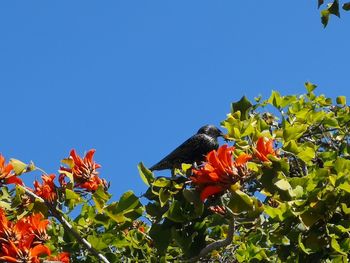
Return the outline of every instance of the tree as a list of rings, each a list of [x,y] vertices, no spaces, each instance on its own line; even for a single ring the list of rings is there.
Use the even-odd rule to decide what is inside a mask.
[[[264,261],[283,262],[347,262],[350,249],[350,156],[349,135],[350,109],[344,96],[337,97],[334,105],[331,99],[314,93],[316,86],[306,82],[306,94],[283,96],[274,90],[267,100],[257,97],[253,103],[244,97],[239,101],[232,103],[231,112],[221,124],[227,131],[226,137],[230,142],[209,153],[202,165],[193,168],[191,164],[183,164],[182,168],[174,171],[175,177],[156,177],[141,162],[138,167],[142,179],[148,187],[142,197],[138,197],[131,191],[124,193],[118,201],[112,201],[107,182],[101,178],[98,172],[99,165],[93,159],[94,150],[89,150],[83,159],[73,149],[67,158],[62,161],[58,181],[54,175],[47,175],[33,163],[27,164],[13,158],[8,163],[0,155],[0,177],[1,181],[0,204],[0,261],[11,262],[41,262],[39,260],[69,262],[158,262],[176,261],[193,262],[197,261],[246,262]],[[35,181],[33,189],[25,186],[21,179],[22,174],[42,171],[42,182]]]

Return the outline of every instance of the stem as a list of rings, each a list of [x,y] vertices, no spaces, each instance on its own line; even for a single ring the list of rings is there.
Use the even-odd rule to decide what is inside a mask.
[[[37,199],[41,202],[45,203],[45,204],[48,208],[52,216],[56,218],[62,225],[66,231],[70,233],[92,254],[96,257],[102,262],[106,263],[110,263],[106,257],[105,257],[94,248],[92,246],[86,239],[82,237],[64,217],[53,205],[31,191],[25,187],[18,185],[21,188],[25,191],[25,193],[35,199]]]
[[[233,239],[235,227],[234,220],[235,219],[231,218],[228,225],[229,226],[227,235],[226,239],[217,241],[207,245],[207,246],[200,251],[199,255],[185,262],[195,262],[199,260],[214,250],[221,249],[219,248],[225,247],[231,244]]]

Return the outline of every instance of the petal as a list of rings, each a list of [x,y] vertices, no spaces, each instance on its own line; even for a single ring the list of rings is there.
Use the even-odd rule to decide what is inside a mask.
[[[251,159],[252,159],[252,156],[248,154],[242,153],[244,154],[242,154],[236,158],[235,162],[237,166],[241,166],[245,164]]]
[[[266,143],[266,150],[267,154],[275,155],[275,152],[273,148],[273,144],[274,140],[273,139],[269,139]]]
[[[1,258],[0,256],[0,261],[3,262],[11,262],[18,263],[17,259],[10,256],[2,256]]]
[[[83,162],[83,161],[80,156],[78,156],[74,148],[73,150],[71,150],[70,154],[70,158],[71,156],[74,162],[74,164],[82,164]]]
[[[0,167],[3,167],[5,163],[5,159],[1,153],[0,155]]]
[[[257,151],[263,154],[265,152],[265,148],[264,137],[259,137],[256,144],[257,144]]]
[[[92,163],[93,156],[96,150],[94,149],[90,149],[92,150],[89,150],[86,154],[84,158],[84,161],[88,160],[89,161]]]
[[[13,170],[13,165],[11,164],[9,164],[4,168],[3,173],[8,174]]]
[[[6,179],[6,184],[16,184],[24,186],[23,185],[23,181],[19,178],[18,177],[13,175],[13,176],[10,177]]]
[[[31,250],[31,254],[34,258],[35,257],[42,254],[50,255],[51,253],[50,249],[47,246],[39,244],[40,245],[37,245],[33,248]]]
[[[200,197],[203,203],[209,196],[210,196],[218,193],[224,190],[224,189],[226,189],[221,186],[217,186],[211,185],[212,186],[208,186],[204,188],[201,192]]]
[[[225,168],[218,157],[216,153],[216,151],[213,151],[209,153],[207,157],[208,157],[208,161],[215,169],[219,170],[220,173],[225,173]]]

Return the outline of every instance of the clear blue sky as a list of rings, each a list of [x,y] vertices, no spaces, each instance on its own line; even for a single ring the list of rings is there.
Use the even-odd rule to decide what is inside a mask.
[[[111,190],[116,200],[127,189],[132,189],[138,194],[145,190],[136,168],[138,161],[144,161],[149,167],[208,122],[217,126],[230,110],[230,103],[245,95],[251,98],[260,94],[268,96],[273,88],[284,94],[304,92],[303,82],[310,81],[319,85],[318,92],[329,96],[344,95],[350,97],[349,80],[350,14],[343,13],[342,20],[333,16],[328,27],[324,30],[319,20],[319,12],[316,8],[317,1],[247,1],[80,1],[11,1],[0,1],[0,49],[1,137],[0,150],[7,158],[15,157],[26,162],[31,160],[50,173],[57,173],[60,159],[68,156],[70,149],[75,148],[81,154],[93,147],[97,150],[95,160],[103,166],[100,174],[112,183]]]

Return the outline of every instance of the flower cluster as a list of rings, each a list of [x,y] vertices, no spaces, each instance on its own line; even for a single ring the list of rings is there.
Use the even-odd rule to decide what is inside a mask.
[[[53,261],[59,261],[63,263],[69,263],[70,261],[70,254],[67,252],[63,252],[59,254],[58,255],[53,257],[49,257],[48,260]]]
[[[272,139],[267,139],[263,137],[259,137],[256,144],[255,155],[260,161],[264,162],[268,162],[270,160],[266,157],[269,155],[276,156],[276,153],[273,147],[274,140]]]
[[[273,148],[273,140],[271,139],[266,140],[264,137],[260,137],[257,141],[253,156],[249,154],[243,153],[234,159],[233,157],[234,147],[230,147],[226,145],[221,146],[217,151],[213,150],[207,154],[205,163],[198,169],[192,169],[193,174],[190,178],[193,184],[196,185],[200,192],[200,197],[203,202],[205,200],[210,196],[220,193],[230,188],[230,186],[243,180],[249,173],[246,163],[254,158],[255,158],[263,162],[269,162],[268,155],[276,156],[276,153]]]
[[[93,157],[95,150],[94,149],[88,151],[84,158],[82,158],[77,154],[75,150],[70,151],[70,157],[65,162],[69,167],[61,167],[59,180],[61,185],[64,186],[66,185],[65,178],[67,177],[67,173],[71,174],[74,180],[74,187],[84,189],[89,192],[96,191],[100,185],[107,187],[107,182],[99,177],[97,169],[101,167],[100,165],[94,162]]]
[[[251,156],[247,154],[243,154],[234,161],[232,155],[235,147],[228,147],[228,145],[222,145],[218,150],[214,150],[208,153],[206,157],[206,161],[204,165],[198,169],[193,169],[193,175],[191,179],[194,184],[198,186],[201,192],[200,196],[202,201],[206,199],[210,196],[224,191],[237,182],[241,179],[242,174],[239,173],[239,167],[243,167],[246,163],[251,157]]]
[[[4,211],[0,207],[0,262],[17,262],[39,263],[39,256],[44,255],[50,255],[51,253],[48,247],[43,244],[49,237],[46,232],[47,227],[49,223],[48,219],[44,219],[42,214],[34,214],[20,219],[15,222],[8,220]]]
[[[14,183],[18,184],[23,185],[23,184],[22,180],[17,177],[14,173],[12,164],[7,164],[5,163],[5,159],[1,153],[0,155],[0,186],[4,184],[10,184]]]
[[[42,178],[43,183],[41,185],[38,181],[34,181],[34,189],[35,187],[34,193],[39,196],[43,198],[45,200],[51,203],[54,203],[57,199],[57,194],[56,187],[54,183],[55,175],[53,174],[49,175],[43,175]]]

